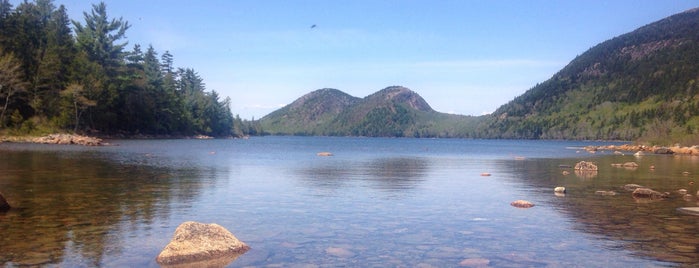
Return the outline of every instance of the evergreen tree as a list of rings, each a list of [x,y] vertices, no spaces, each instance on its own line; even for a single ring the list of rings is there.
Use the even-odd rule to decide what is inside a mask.
[[[26,90],[27,85],[22,76],[20,62],[11,54],[2,54],[0,57],[0,121],[0,127],[6,126],[5,117],[13,106],[12,105],[15,97]]]

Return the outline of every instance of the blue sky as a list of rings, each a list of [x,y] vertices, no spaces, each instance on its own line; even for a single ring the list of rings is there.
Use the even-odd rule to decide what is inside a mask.
[[[320,88],[336,88],[354,96],[363,97],[388,86],[401,85],[416,91],[437,111],[470,115],[489,113],[551,76],[578,55],[599,43],[671,15],[699,6],[699,0],[661,1],[657,0],[573,1],[466,1],[385,1],[379,0],[359,1],[329,0],[307,1],[222,0],[218,1],[136,0],[107,0],[108,15],[113,18],[124,17],[132,26],[127,33],[129,51],[136,42],[146,48],[151,43],[160,54],[167,50],[174,54],[174,66],[194,68],[201,75],[209,89],[232,98],[232,112],[246,119],[259,118],[307,93]],[[64,4],[73,20],[83,21],[82,12],[91,10],[91,1],[55,0],[56,5]]]

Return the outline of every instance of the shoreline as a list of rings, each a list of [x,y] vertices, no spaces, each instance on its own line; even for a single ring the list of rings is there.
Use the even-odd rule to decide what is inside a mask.
[[[597,151],[610,151],[619,152],[623,151],[630,152],[635,152],[635,154],[641,155],[645,153],[652,154],[671,154],[699,156],[699,146],[695,145],[691,146],[681,146],[677,145],[673,146],[654,146],[640,145],[624,144],[622,145],[610,145],[592,146],[588,146],[584,147],[586,151],[593,153]]]
[[[0,143],[6,142],[13,143],[24,143],[47,144],[70,145],[95,146],[107,146],[112,145],[104,141],[103,139],[95,137],[72,134],[56,133],[58,134],[51,134],[43,136],[0,136]]]
[[[215,137],[204,135],[187,136],[175,135],[131,135],[133,136],[120,135],[90,136],[74,134],[57,133],[41,136],[32,136],[28,135],[24,136],[18,136],[0,135],[0,143],[6,142],[11,143],[23,143],[46,144],[71,145],[94,146],[111,146],[115,145],[105,141],[107,140],[130,139],[141,139],[145,140],[154,139],[194,139],[201,140],[218,139]],[[236,137],[221,137],[224,138],[238,138]],[[248,138],[249,137],[245,136],[243,139]]]
[[[0,135],[0,143],[8,142],[9,143],[24,143],[47,144],[70,145],[95,146],[113,146],[104,140],[120,139],[197,139],[201,140],[212,139],[216,139],[216,137],[201,135],[190,136],[170,135],[135,135],[131,136],[121,135],[93,136],[88,136],[75,134],[55,133],[42,136],[14,136]],[[651,146],[643,145],[623,144],[621,145],[609,145],[589,146],[583,147],[586,151],[593,153],[598,151],[633,152],[638,155],[646,153],[653,154],[671,154],[699,156],[699,145],[687,146],[681,146],[677,145],[673,146]],[[225,137],[228,138],[241,138],[246,139],[248,136],[242,137]]]

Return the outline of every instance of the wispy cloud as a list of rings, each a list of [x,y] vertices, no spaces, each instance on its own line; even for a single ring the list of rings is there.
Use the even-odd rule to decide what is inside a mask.
[[[412,63],[412,66],[418,68],[441,68],[460,69],[483,68],[526,68],[531,67],[535,68],[548,67],[559,67],[566,64],[565,62],[545,60],[517,59],[486,59],[484,60],[459,60],[437,61],[425,61]]]

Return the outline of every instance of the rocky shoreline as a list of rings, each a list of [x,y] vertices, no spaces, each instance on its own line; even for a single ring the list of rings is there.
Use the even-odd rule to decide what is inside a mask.
[[[79,135],[71,134],[50,134],[50,135],[38,137],[24,136],[4,136],[0,137],[0,143],[4,142],[25,143],[52,144],[71,145],[96,146],[100,146],[111,145],[99,138]]]
[[[649,153],[656,154],[670,154],[693,155],[699,155],[699,146],[669,146],[671,147],[663,146],[653,146],[639,145],[626,144],[622,145],[614,145],[592,146],[588,146],[584,149],[589,152],[604,151],[609,151],[620,152],[624,151],[629,152],[634,152],[637,154]]]

